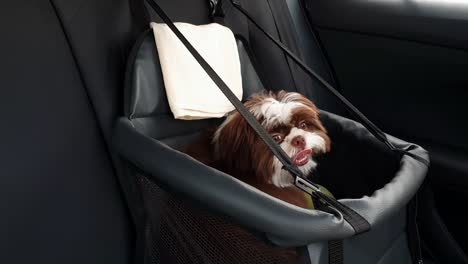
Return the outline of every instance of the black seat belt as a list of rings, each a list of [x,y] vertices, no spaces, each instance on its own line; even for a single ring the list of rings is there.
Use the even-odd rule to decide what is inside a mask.
[[[145,0],[168,26],[179,39],[209,76],[220,89],[239,112],[283,165],[283,169],[287,170],[295,179],[295,185],[302,190],[321,202],[339,211],[343,216],[346,222],[350,223],[356,234],[361,234],[370,230],[370,225],[368,221],[352,209],[341,203],[335,199],[324,194],[320,191],[317,185],[304,178],[302,172],[292,162],[290,158],[276,142],[271,137],[256,119],[230,89],[219,76],[190,43],[177,28],[171,20],[154,0]]]

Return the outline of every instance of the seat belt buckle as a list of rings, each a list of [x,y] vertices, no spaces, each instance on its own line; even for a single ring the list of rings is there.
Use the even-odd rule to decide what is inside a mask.
[[[295,184],[298,188],[312,196],[314,193],[315,192],[321,192],[319,188],[314,184],[305,179],[301,178],[303,177],[296,176],[295,179]]]

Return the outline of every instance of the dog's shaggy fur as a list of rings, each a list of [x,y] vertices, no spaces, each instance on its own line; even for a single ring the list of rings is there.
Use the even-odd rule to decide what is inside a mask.
[[[286,171],[281,169],[282,165],[239,113],[235,111],[229,115],[219,127],[209,132],[199,141],[188,148],[186,153],[206,164],[229,174],[255,187],[264,192],[289,203],[302,207],[307,209],[308,204],[303,192],[293,186],[293,177]],[[315,105],[305,97],[297,93],[281,91],[277,93],[262,93],[251,96],[244,104],[247,108],[265,128],[273,138],[291,158],[305,175],[309,174],[317,165],[313,158],[316,155],[330,151],[330,140],[324,127],[319,118],[319,113]]]

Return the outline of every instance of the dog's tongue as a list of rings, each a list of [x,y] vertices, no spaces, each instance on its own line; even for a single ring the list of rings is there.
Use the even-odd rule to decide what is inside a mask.
[[[312,150],[310,149],[306,149],[301,151],[292,158],[293,163],[297,166],[302,166],[308,163],[309,161],[309,159],[308,154],[309,156],[312,152]]]

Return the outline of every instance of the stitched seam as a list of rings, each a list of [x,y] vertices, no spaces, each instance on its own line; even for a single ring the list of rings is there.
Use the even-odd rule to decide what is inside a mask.
[[[69,35],[63,22],[63,16],[59,10],[53,0],[49,1],[55,12],[59,22],[61,28],[64,34],[65,39],[74,63],[79,76],[80,81],[83,86],[90,105],[95,118],[94,118],[98,128],[99,128],[99,132],[101,136],[104,140],[104,142],[107,142],[104,135],[102,127],[98,119],[98,116],[91,96],[89,92],[88,86],[86,84],[85,80],[84,75],[78,62],[78,60],[75,54],[73,46],[70,39]],[[109,148],[106,148],[109,154],[110,154]]]
[[[84,75],[82,71],[79,63],[74,51],[73,45],[72,45],[69,34],[64,24],[64,20],[63,15],[58,8],[54,0],[48,0],[57,17],[58,22],[62,31],[68,47],[70,51],[71,56],[76,68],[80,81],[84,88],[86,97],[87,97],[98,131],[100,137],[104,142],[104,149],[107,154],[107,158],[111,165],[111,169],[114,176],[117,176],[116,183],[119,187],[121,198],[126,205],[127,212],[131,212],[132,218],[131,216],[132,221],[135,226],[138,224],[136,217],[135,219],[137,213],[133,210],[127,201],[125,193],[127,193],[123,190],[123,186],[119,183],[118,175],[119,175],[116,165],[117,161],[112,158],[112,154],[111,150],[110,143],[105,137],[103,128],[98,116],[93,100],[90,94],[88,86],[85,81]]]

